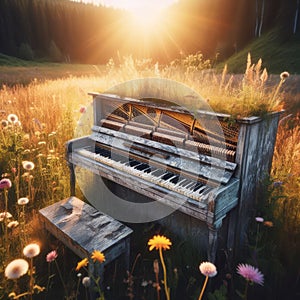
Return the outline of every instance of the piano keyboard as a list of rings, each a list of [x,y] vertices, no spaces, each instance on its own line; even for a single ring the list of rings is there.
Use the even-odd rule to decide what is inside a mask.
[[[181,194],[191,199],[198,201],[205,202],[210,192],[211,191],[217,189],[214,187],[210,187],[205,184],[182,176],[150,165],[144,162],[140,162],[136,160],[132,160],[128,158],[117,154],[113,154],[113,158],[112,160],[110,151],[99,148],[97,148],[95,152],[90,151],[89,148],[81,148],[74,151],[74,152],[81,156],[103,164],[123,172],[143,179],[144,180]]]

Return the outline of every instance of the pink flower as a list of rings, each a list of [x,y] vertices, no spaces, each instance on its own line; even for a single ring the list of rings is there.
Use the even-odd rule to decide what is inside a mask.
[[[264,281],[264,275],[256,268],[250,265],[246,264],[239,264],[237,268],[237,273],[243,277],[248,281],[259,284],[259,285],[263,285]]]
[[[79,110],[80,113],[85,113],[87,109],[86,108],[85,106],[81,106]]]
[[[50,252],[46,255],[46,260],[49,264],[49,262],[53,262],[57,257],[58,255],[56,250],[54,250]]]
[[[0,180],[0,189],[7,189],[11,187],[12,185],[11,181],[9,180],[11,179],[5,178],[4,178]]]

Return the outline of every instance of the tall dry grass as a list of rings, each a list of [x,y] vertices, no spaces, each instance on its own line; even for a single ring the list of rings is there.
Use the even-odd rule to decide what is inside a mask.
[[[150,60],[136,60],[131,57],[124,58],[117,62],[110,60],[105,69],[99,70],[99,76],[71,77],[60,79],[39,81],[34,79],[29,85],[2,86],[0,90],[0,110],[2,119],[6,119],[9,114],[16,114],[22,124],[16,133],[14,126],[9,129],[0,128],[1,132],[8,136],[10,142],[4,143],[4,134],[0,142],[0,166],[1,176],[11,178],[16,187],[10,193],[10,208],[15,218],[21,220],[20,212],[15,203],[18,197],[31,196],[30,203],[27,220],[34,216],[37,209],[69,196],[69,173],[65,159],[65,142],[78,135],[89,134],[89,128],[81,128],[82,120],[92,122],[91,96],[87,92],[104,92],[125,81],[146,77],[165,78],[179,82],[193,89],[206,99],[214,111],[230,113],[235,116],[246,116],[254,113],[262,115],[269,111],[281,109],[284,105],[284,99],[289,92],[282,93],[285,79],[277,78],[271,83],[266,70],[262,69],[261,61],[253,64],[249,55],[244,75],[234,77],[227,73],[226,66],[221,74],[203,68],[201,57],[196,56],[167,66],[160,66]],[[275,182],[270,197],[275,209],[272,213],[280,226],[278,241],[281,245],[281,254],[286,256],[288,265],[292,265],[297,254],[300,220],[299,212],[300,178],[299,170],[300,132],[299,118],[293,114],[289,119],[280,123],[273,163],[272,176]],[[11,244],[8,253],[0,253],[2,259],[1,268],[24,246],[26,235],[19,230],[10,232],[11,236],[17,238],[17,245]],[[28,177],[24,176],[25,171],[20,167],[23,160],[33,161],[35,165],[32,175],[30,192],[28,192]],[[285,249],[285,244],[292,240],[294,246],[289,248],[290,254]],[[12,168],[19,169],[17,175],[12,172]],[[16,136],[18,136],[18,153],[16,150]],[[34,232],[29,224],[28,234]],[[3,211],[3,201],[0,202],[0,211]],[[0,281],[4,282],[3,272]],[[87,106],[87,111],[80,109]]]

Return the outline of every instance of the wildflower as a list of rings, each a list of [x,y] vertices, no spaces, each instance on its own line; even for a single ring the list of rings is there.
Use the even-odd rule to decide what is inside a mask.
[[[4,219],[8,219],[12,218],[12,215],[8,212],[1,212],[0,215],[0,221],[1,223]]]
[[[149,251],[152,251],[154,248],[159,251],[160,258],[163,270],[164,280],[163,280],[166,298],[168,300],[170,300],[170,292],[167,283],[167,275],[166,268],[162,252],[162,249],[166,250],[169,249],[172,244],[170,240],[164,236],[156,235],[153,238],[148,241],[149,249]]]
[[[4,178],[0,180],[0,189],[6,189],[11,188],[12,184],[10,180],[11,179],[5,178]]]
[[[203,262],[199,265],[199,269],[201,273],[205,276],[206,276],[202,289],[199,296],[198,300],[201,300],[203,296],[209,277],[213,277],[216,276],[217,272],[216,267],[213,263],[207,262]]]
[[[263,285],[264,279],[264,275],[256,268],[250,265],[246,264],[239,264],[237,268],[237,273],[246,279],[246,280],[251,282],[252,283],[256,283],[260,285]]]
[[[151,251],[155,248],[156,250],[163,249],[165,250],[170,249],[170,245],[172,245],[171,241],[167,238],[164,236],[157,235],[148,241],[149,249]]]
[[[264,225],[268,227],[273,227],[274,226],[272,221],[266,221],[265,220]]]
[[[4,128],[8,126],[8,121],[6,120],[1,120],[1,124],[2,128]]]
[[[5,276],[9,279],[17,279],[22,276],[26,274],[28,270],[29,266],[27,261],[23,259],[16,259],[9,263],[5,269]]]
[[[9,114],[7,118],[7,119],[9,122],[14,124],[14,123],[18,122],[18,118],[17,115],[13,114]]]
[[[90,286],[91,282],[90,277],[85,277],[82,279],[82,283],[85,288],[88,288]]]
[[[216,267],[215,265],[209,262],[202,262],[199,267],[200,272],[205,276],[212,277],[216,276],[217,272]]]
[[[14,167],[12,167],[11,170],[11,172],[15,174],[17,171],[18,170]]]
[[[94,250],[91,257],[94,262],[99,261],[97,262],[103,263],[105,261],[105,257],[103,253],[97,250]]]
[[[28,171],[33,170],[35,166],[33,162],[27,161],[23,161],[22,164],[23,168]]]
[[[23,252],[24,255],[28,258],[32,258],[36,256],[40,253],[40,246],[38,244],[34,243],[30,244],[24,247]]]
[[[256,217],[255,220],[259,223],[263,223],[264,221],[265,220],[261,217]]]
[[[79,110],[80,113],[85,113],[87,109],[85,106],[81,106]]]
[[[287,71],[285,71],[280,74],[280,79],[283,80],[287,79],[290,75]]]
[[[10,228],[16,228],[19,224],[19,222],[15,220],[16,221],[12,221],[7,224],[7,227]]]
[[[48,263],[52,262],[56,259],[58,255],[56,250],[54,250],[50,252],[46,255],[46,260]]]
[[[19,206],[20,205],[21,207],[21,205],[25,205],[29,203],[29,199],[25,197],[21,197],[23,198],[19,198],[17,202]]]
[[[79,261],[75,270],[78,271],[83,267],[86,267],[88,264],[88,260],[89,259],[86,258],[82,259],[80,262]]]

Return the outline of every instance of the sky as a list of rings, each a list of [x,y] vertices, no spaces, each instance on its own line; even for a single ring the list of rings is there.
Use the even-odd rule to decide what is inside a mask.
[[[111,7],[126,9],[130,11],[148,10],[148,8],[151,12],[153,9],[159,10],[169,6],[170,5],[175,2],[177,2],[177,0],[83,0],[82,2],[90,3],[99,4],[107,6],[113,6]]]

